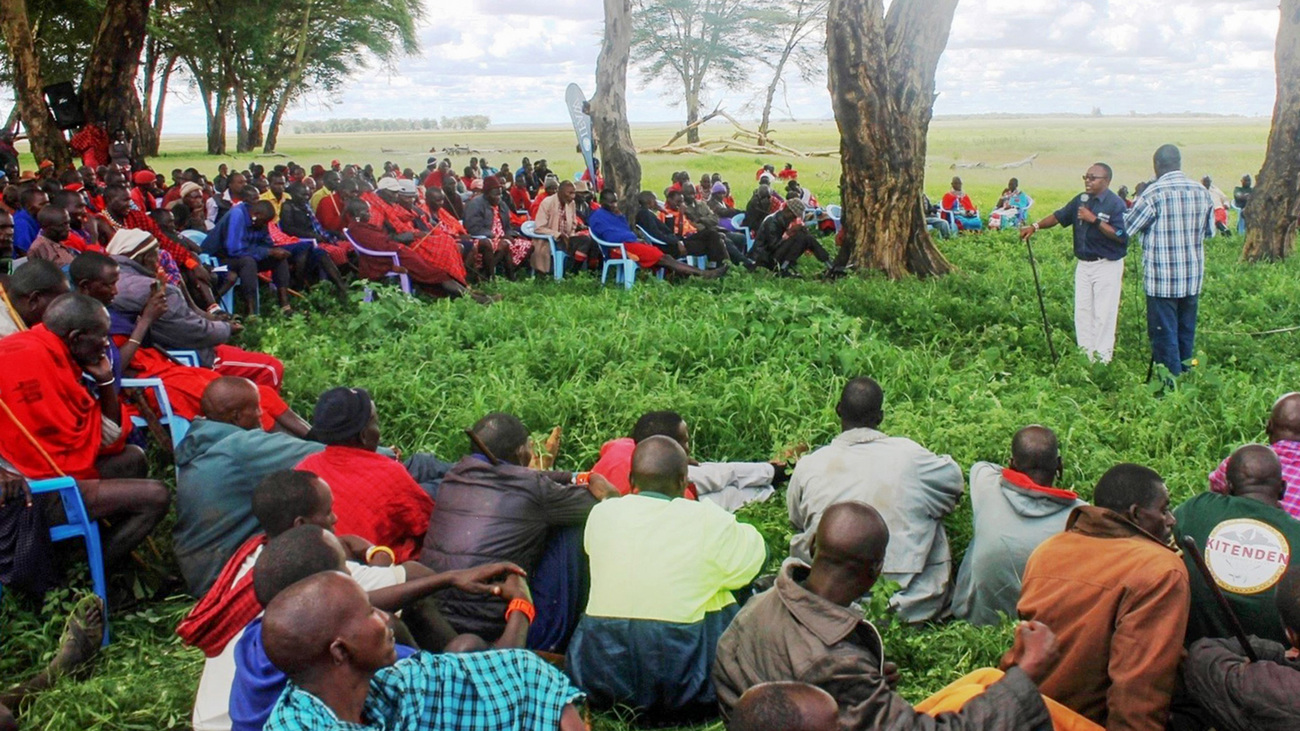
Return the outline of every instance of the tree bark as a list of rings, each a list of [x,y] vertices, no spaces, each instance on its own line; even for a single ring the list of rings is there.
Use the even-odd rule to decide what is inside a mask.
[[[238,154],[251,151],[247,144],[248,136],[248,127],[247,110],[242,82],[235,78],[231,88],[231,102],[235,109],[236,123],[236,148]]]
[[[43,92],[44,83],[24,0],[0,0],[0,24],[11,59],[13,81],[17,95],[17,102],[22,122],[26,128],[32,153],[37,160],[49,159],[60,169],[70,166],[72,159],[71,150],[45,102]]]
[[[278,141],[278,136],[285,111],[294,93],[302,82],[305,66],[306,51],[310,34],[310,25],[314,3],[309,0],[305,6],[296,46],[294,63],[288,79],[275,101],[275,107],[262,153],[268,154],[274,152]]]
[[[692,126],[700,119],[700,99],[697,91],[688,87],[685,96],[685,102],[687,110],[687,142],[691,144],[698,143],[700,138],[699,133],[698,126]]]
[[[154,108],[152,124],[155,142],[160,142],[164,119],[164,112],[167,92],[171,75],[175,69],[178,58],[172,54],[168,59],[157,85],[157,100]],[[156,145],[151,154],[157,155],[157,149]]]
[[[913,274],[921,277],[946,274],[952,267],[930,240],[921,207],[927,134],[933,107],[935,70],[948,38],[957,0],[893,0],[886,14],[882,0],[832,0],[828,15],[828,75],[833,108],[841,137],[841,194],[844,245],[853,247],[852,262],[859,270],[880,269],[893,279]]]
[[[203,100],[207,124],[207,155],[226,155],[226,92],[223,88],[210,89],[199,76],[195,74],[200,95]],[[191,63],[190,68],[195,68]]]
[[[249,110],[245,144],[245,151],[252,151],[263,144],[263,129],[269,109],[265,99],[258,98],[254,102]]]
[[[606,187],[617,192],[624,213],[630,220],[635,214],[635,199],[641,188],[641,168],[632,139],[627,115],[626,96],[626,81],[631,45],[631,0],[603,0],[605,17],[604,37],[596,68],[596,89],[590,103],[594,134],[602,149],[602,167]]]
[[[1282,0],[1280,7],[1280,20],[1275,49],[1276,79],[1277,90],[1271,130],[1264,164],[1258,175],[1252,195],[1242,214],[1248,224],[1242,258],[1249,261],[1280,260],[1289,255],[1293,249],[1300,203],[1300,0]]]
[[[150,0],[108,0],[98,28],[80,90],[83,107],[87,120],[98,124],[111,134],[118,130],[127,130],[135,142],[134,149],[142,155],[158,148],[152,126],[142,107],[135,83],[148,26]]]
[[[767,143],[767,136],[770,130],[770,116],[775,94],[783,75],[785,66],[793,49],[791,46],[787,46],[774,68],[773,76],[766,90],[765,99],[758,131],[758,144],[765,147]]]

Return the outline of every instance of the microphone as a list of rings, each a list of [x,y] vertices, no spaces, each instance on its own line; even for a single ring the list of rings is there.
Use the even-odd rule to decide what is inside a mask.
[[[1079,204],[1082,206],[1087,204],[1090,198],[1086,192],[1079,195]]]

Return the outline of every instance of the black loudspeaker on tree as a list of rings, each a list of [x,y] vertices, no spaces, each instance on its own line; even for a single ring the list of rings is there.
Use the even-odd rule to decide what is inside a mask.
[[[69,82],[62,82],[44,87],[44,93],[57,127],[61,130],[73,129],[84,125],[84,119],[81,102],[73,84]]]

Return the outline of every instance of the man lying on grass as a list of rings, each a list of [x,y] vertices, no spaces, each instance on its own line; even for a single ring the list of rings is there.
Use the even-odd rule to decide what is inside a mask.
[[[288,676],[289,682],[265,727],[266,731],[308,731],[334,729],[436,728],[444,731],[496,728],[583,730],[585,726],[573,703],[583,696],[562,673],[527,651],[514,650],[448,654],[417,653],[399,662],[389,613],[374,608],[357,582],[340,572],[319,573],[291,586],[269,603],[264,620],[263,638],[268,659]]]

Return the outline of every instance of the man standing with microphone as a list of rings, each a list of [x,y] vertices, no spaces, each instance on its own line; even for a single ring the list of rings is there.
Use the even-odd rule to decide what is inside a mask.
[[[1020,228],[1021,240],[1028,240],[1038,230],[1058,225],[1072,225],[1074,254],[1078,260],[1075,276],[1075,320],[1077,345],[1094,361],[1109,362],[1113,355],[1128,235],[1124,227],[1125,202],[1108,189],[1112,178],[1112,169],[1106,163],[1094,163],[1084,175],[1085,192],[1071,199],[1065,206],[1036,223]]]

